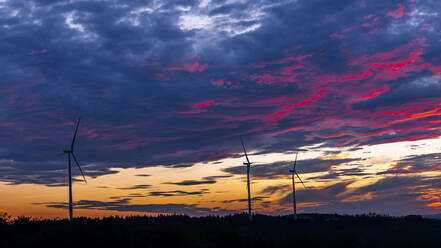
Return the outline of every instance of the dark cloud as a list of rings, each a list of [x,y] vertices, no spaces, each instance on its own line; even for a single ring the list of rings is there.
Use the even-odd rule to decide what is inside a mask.
[[[194,216],[206,215],[213,214],[223,214],[232,213],[232,211],[218,208],[214,209],[199,207],[195,204],[130,204],[128,199],[121,199],[119,200],[106,202],[102,201],[96,201],[82,200],[74,203],[75,209],[83,209],[106,210],[116,211],[123,212],[135,212],[158,213],[165,213],[186,214]],[[67,209],[67,204],[59,202],[46,202],[42,203],[33,203],[39,205],[43,205],[50,208],[58,208]]]
[[[260,194],[271,195],[278,194],[282,194],[287,192],[293,189],[291,185],[277,185],[275,186],[269,186],[260,191]]]
[[[202,184],[215,184],[216,182],[216,180],[184,180],[180,182],[167,182],[163,184],[169,184],[183,186],[204,185]]]
[[[250,172],[252,176],[260,178],[274,178],[288,175],[293,163],[292,161],[281,161],[268,164],[264,164],[252,165]],[[343,164],[360,160],[358,159],[329,159],[325,160],[319,159],[309,159],[298,161],[297,165],[297,169],[298,173],[305,173],[324,172],[330,170],[332,166],[337,166]],[[242,174],[246,173],[246,166],[236,166],[224,169],[224,172],[235,174]]]
[[[129,190],[142,189],[146,189],[151,187],[151,185],[143,184],[141,185],[136,185],[128,187],[121,187],[116,189],[123,190]]]
[[[437,98],[441,93],[441,78],[434,78],[430,75],[431,76],[405,79],[406,80],[400,79],[400,83],[385,93],[380,95],[377,97],[355,103],[354,104],[354,108],[359,109],[373,109],[384,106],[392,106],[401,105],[410,102],[414,101],[418,101],[426,99]]]
[[[150,196],[161,196],[165,197],[178,196],[200,195],[203,195],[208,193],[210,191],[207,189],[200,189],[202,190],[194,191],[183,191],[179,190],[171,191],[152,191],[147,194]]]
[[[393,174],[397,175],[402,174],[418,174],[424,172],[437,172],[441,171],[441,153],[429,153],[431,154],[417,155],[412,155],[402,159],[398,161],[394,167],[382,172],[377,174]]]
[[[142,177],[148,177],[152,175],[148,174],[138,174],[135,176]]]
[[[201,178],[204,180],[216,180],[220,179],[229,178],[233,176],[231,175],[218,175],[214,176],[209,176]]]
[[[259,197],[252,197],[251,200],[253,202],[263,203],[267,203],[269,201],[265,201],[269,198],[267,197],[263,197],[257,196]],[[223,203],[227,203],[242,202],[247,202],[248,200],[248,198],[243,198],[239,199],[235,199],[227,200],[220,201]]]
[[[307,207],[303,208],[305,212],[315,212],[338,213],[355,214],[371,212],[376,212],[380,214],[400,215],[413,214],[432,210],[429,204],[438,202],[437,198],[433,197],[426,197],[427,194],[430,195],[430,191],[434,191],[438,192],[441,186],[438,179],[425,179],[419,176],[390,176],[388,177],[383,177],[376,182],[369,185],[351,189],[347,186],[355,181],[350,181],[338,183],[322,188],[313,188],[296,192],[296,196],[298,203],[305,203]],[[280,203],[287,206],[292,204],[292,193],[289,193],[280,199]]]
[[[132,193],[124,196],[113,196],[109,198],[112,199],[126,199],[139,198],[143,198],[147,196],[145,194],[137,193]]]
[[[309,178],[307,179],[316,182],[324,182],[332,180],[340,179],[342,176],[357,177],[361,177],[365,178],[374,176],[374,174],[372,173],[365,172],[365,170],[364,166],[359,165],[359,167],[344,169],[339,168],[337,169],[333,169],[329,170],[327,174]]]
[[[67,161],[64,160],[60,161],[58,159],[54,161],[44,159],[37,161],[7,159],[0,159],[0,180],[7,182],[10,184],[19,184],[26,183],[43,184],[55,187],[67,186]],[[82,168],[86,176],[94,178],[104,175],[112,174],[116,174],[119,172],[108,168],[100,164],[83,164]],[[83,181],[79,170],[75,165],[72,169],[74,183]],[[29,168],[30,163],[33,167]]]
[[[309,190],[304,189],[296,190],[296,198],[301,202],[324,202],[328,204],[333,202],[337,202],[340,200],[338,195],[345,192],[347,190],[346,186],[352,182],[340,182],[323,188],[317,189],[307,189]],[[283,197],[280,201],[281,204],[287,204],[292,202],[292,192]]]
[[[151,191],[147,193],[132,193],[127,195],[117,196],[110,197],[110,199],[126,199],[139,198],[143,198],[149,196],[157,196],[168,197],[183,196],[198,195],[200,196],[209,193],[209,189],[199,189],[201,190],[191,191],[176,190],[166,191]],[[127,188],[117,188],[120,189],[140,189],[150,188],[148,187],[141,187],[138,185],[133,187]]]
[[[192,164],[174,164],[176,165],[171,165],[172,168],[186,168],[191,167],[194,165]]]

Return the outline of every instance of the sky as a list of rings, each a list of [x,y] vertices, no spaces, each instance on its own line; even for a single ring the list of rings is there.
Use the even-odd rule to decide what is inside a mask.
[[[436,0],[280,0],[155,0],[151,1],[95,0],[0,0],[0,211],[16,216],[67,218],[67,157],[62,151],[69,148],[76,120],[82,118],[76,145],[76,155],[86,175],[87,184],[83,182],[78,168],[73,168],[74,215],[93,217],[182,213],[194,216],[242,212],[247,210],[246,171],[240,139],[244,140],[251,162],[251,191],[254,212],[275,215],[292,213],[292,192],[289,171],[298,150],[297,169],[307,188],[296,182],[298,211],[302,213],[329,213],[352,214],[373,212],[392,215],[441,213],[441,44],[441,2]]]

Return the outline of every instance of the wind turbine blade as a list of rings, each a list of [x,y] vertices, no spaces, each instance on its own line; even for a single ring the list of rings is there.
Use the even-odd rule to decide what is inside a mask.
[[[294,171],[296,167],[297,158],[298,154],[298,152],[297,150],[294,164]]]
[[[295,172],[295,173],[297,177],[300,181],[304,187],[306,190],[307,188],[300,177],[299,176],[297,172]]]
[[[76,138],[80,122],[81,118],[79,118],[77,122],[74,134],[72,141],[71,147],[71,151],[73,151],[74,145]]]
[[[86,182],[85,176],[83,172],[81,167],[80,167],[79,163],[74,154],[73,152],[72,155],[72,156],[78,167],[83,177],[85,183],[87,184],[87,180]]]
[[[244,153],[246,157],[247,162],[250,163],[249,159],[248,158],[246,150],[242,139],[241,138],[241,142],[244,152]]]

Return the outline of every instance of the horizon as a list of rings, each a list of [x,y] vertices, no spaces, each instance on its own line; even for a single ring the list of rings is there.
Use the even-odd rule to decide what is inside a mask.
[[[68,218],[68,184],[67,155],[62,153],[71,145],[76,120],[81,117],[74,151],[87,180],[86,185],[76,164],[72,164],[74,217],[92,217],[169,214],[202,215],[240,213],[248,210],[246,166],[241,140],[245,143],[250,163],[252,213],[272,215],[292,214],[292,183],[290,173],[298,150],[297,170],[307,189],[296,179],[297,214],[357,214],[374,213],[393,216],[441,214],[441,32],[441,1],[403,0],[379,1],[283,0],[276,3],[266,0],[158,0],[152,1],[96,0],[92,1],[68,0],[0,0],[0,52],[0,141],[0,213],[39,218]]]
[[[92,216],[76,216],[71,220],[69,220],[69,216],[49,218],[30,216],[14,216],[10,215],[6,212],[0,212],[0,221],[5,224],[12,224],[16,221],[20,222],[20,219],[26,219],[30,221],[66,221],[71,222],[79,219],[102,220],[109,218],[114,218],[123,220],[133,218],[143,218],[184,217],[193,219],[216,218],[222,218],[239,217],[248,218],[248,214],[247,210],[242,212],[236,212],[220,214],[212,214],[190,215],[182,213],[159,213],[153,214],[149,213],[130,215],[114,215]],[[298,217],[295,221],[302,219],[305,220],[312,220],[311,217],[314,216],[319,218],[332,216],[356,218],[394,218],[398,219],[413,218],[420,218],[430,220],[441,220],[441,213],[426,215],[411,214],[407,215],[396,215],[380,214],[372,212],[349,214],[327,213],[312,213],[305,212],[301,213],[297,213]],[[273,218],[292,218],[293,213],[281,214],[265,214],[254,212],[253,214],[253,221],[248,220],[251,224],[257,216],[257,218],[263,217]]]

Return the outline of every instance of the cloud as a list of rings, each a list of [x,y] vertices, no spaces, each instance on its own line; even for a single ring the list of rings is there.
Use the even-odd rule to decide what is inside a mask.
[[[340,182],[322,188],[316,189],[311,189],[305,190],[303,189],[296,191],[296,196],[300,201],[305,202],[316,202],[320,203],[325,202],[325,203],[338,202],[339,198],[338,195],[344,193],[347,189],[347,185],[351,182]],[[280,203],[283,204],[292,203],[292,193],[289,193],[280,199]]]
[[[216,180],[221,179],[233,177],[230,175],[217,175],[215,176],[208,176],[201,178],[204,180]]]
[[[209,190],[207,189],[200,189],[202,190],[194,191],[183,191],[179,190],[171,191],[152,191],[147,194],[150,196],[162,196],[164,197],[179,196],[200,195],[203,195],[209,193]]]
[[[110,210],[112,211],[127,212],[163,213],[186,214],[196,216],[214,214],[222,214],[231,213],[232,211],[221,209],[218,208],[214,209],[199,207],[195,204],[130,204],[128,199],[121,199],[119,200],[106,202],[102,201],[97,201],[83,200],[73,203],[76,209]],[[67,204],[59,202],[46,202],[42,203],[33,203],[39,205],[43,205],[50,208],[56,208],[67,209]]]
[[[113,196],[109,198],[112,199],[126,199],[139,198],[143,198],[147,196],[145,194],[137,193],[132,193],[124,196]]]
[[[204,184],[215,184],[220,179],[229,178],[233,176],[231,175],[217,175],[213,176],[206,176],[199,180],[184,180],[180,182],[166,182],[163,184],[169,184],[183,186],[206,185]]]
[[[36,184],[42,184],[53,187],[62,187],[67,186],[68,177],[67,176],[67,161],[59,161],[57,157],[55,161],[49,160],[32,161],[21,158],[20,160],[10,159],[0,159],[0,180],[13,184],[31,183]],[[103,175],[116,174],[119,172],[118,171],[107,168],[100,164],[83,164],[82,168],[86,177],[96,178]],[[76,166],[72,168],[73,177],[73,181],[83,182],[80,172]],[[30,163],[35,167],[28,167]]]
[[[171,165],[172,168],[186,168],[191,167],[194,165],[192,164],[174,164],[176,165]]]
[[[293,163],[292,161],[280,161],[267,164],[258,164],[252,166],[250,172],[253,177],[262,178],[275,178],[288,175]],[[356,161],[359,161],[359,159],[329,159],[325,160],[319,159],[309,159],[305,160],[298,160],[298,173],[305,173],[324,172],[330,170],[334,166],[339,166],[339,165]],[[224,169],[224,172],[235,174],[243,174],[247,172],[244,166],[236,166]]]
[[[142,177],[148,177],[152,175],[148,174],[138,174],[135,176]]]
[[[151,187],[151,185],[143,184],[141,185],[136,185],[128,187],[121,187],[116,189],[123,190],[127,190],[142,189],[146,189]]]
[[[420,176],[389,176],[380,178],[378,181],[368,185],[356,188],[351,188],[347,186],[355,181],[340,182],[326,187],[311,188],[307,190],[299,190],[296,194],[297,202],[301,209],[305,212],[345,213],[350,214],[373,212],[381,214],[400,215],[413,214],[421,212],[428,212],[433,211],[433,205],[438,203],[440,199],[432,196],[434,192],[439,192],[440,188],[439,179],[425,179]],[[292,204],[292,193],[288,193],[279,200],[282,205],[289,206]]]
[[[344,176],[355,177],[363,176],[365,178],[369,177],[373,177],[374,173],[370,173],[365,171],[365,168],[364,168],[360,166],[360,168],[356,168],[342,169],[341,168],[328,170],[330,171],[324,175],[323,175],[312,177],[309,178],[310,181],[318,182],[322,181],[323,182],[325,181],[336,180]]]
[[[361,7],[360,1],[242,1],[238,3],[214,1],[201,8],[198,1],[131,1],[130,5],[118,0],[111,4],[98,1],[4,1],[0,10],[0,65],[3,82],[0,86],[0,138],[0,159],[14,162],[2,162],[0,180],[13,184],[31,183],[52,186],[64,186],[66,181],[66,161],[56,155],[69,145],[75,118],[84,116],[79,133],[77,155],[88,176],[95,177],[118,173],[110,168],[136,168],[156,166],[181,167],[237,156],[241,148],[238,140],[244,138],[251,149],[263,154],[292,151],[297,147],[320,144],[324,147],[346,147],[439,137],[440,108],[439,104],[441,61],[439,35],[440,25],[437,17],[441,4],[436,1],[370,1]],[[281,161],[270,166],[256,165],[253,169],[255,176],[270,178],[287,173],[288,162]],[[315,161],[314,165],[304,166],[305,173],[326,171],[335,166],[330,162]],[[214,184],[215,180],[189,181],[177,182],[196,186],[200,182]],[[226,171],[232,174],[240,174],[240,166]],[[194,21],[204,20],[204,26]]]
[[[383,172],[377,174],[386,174],[401,175],[399,174],[407,175],[418,174],[426,172],[437,172],[441,171],[441,153],[429,153],[431,154],[417,155],[412,155],[407,157],[400,160],[391,168]]]
[[[269,201],[267,201],[268,197],[263,197],[257,196],[259,197],[252,197],[251,200],[252,202],[265,203],[269,203]],[[239,199],[235,199],[227,200],[220,201],[223,203],[227,203],[242,202],[247,202],[248,200],[248,198],[243,198]]]
[[[184,180],[180,182],[167,182],[163,184],[169,184],[183,186],[203,185],[206,184],[215,184],[216,182],[216,180]]]
[[[381,94],[376,97],[371,98],[367,100],[354,103],[354,107],[357,109],[373,109],[377,108],[381,106],[394,106],[404,104],[410,101],[417,101],[422,99],[426,99],[435,98],[441,93],[441,77],[433,78],[431,75],[426,77],[419,78],[412,80],[402,80],[400,84],[391,89],[386,92]]]
[[[282,194],[287,192],[292,189],[290,185],[277,185],[273,186],[269,186],[260,191],[260,194],[272,195],[277,194]]]

